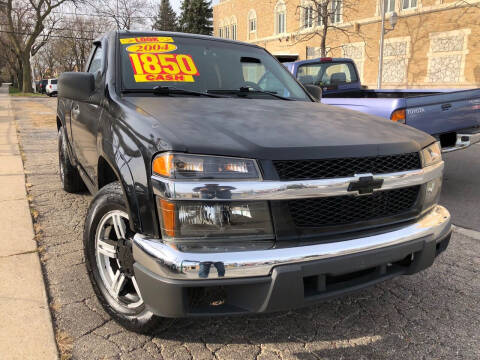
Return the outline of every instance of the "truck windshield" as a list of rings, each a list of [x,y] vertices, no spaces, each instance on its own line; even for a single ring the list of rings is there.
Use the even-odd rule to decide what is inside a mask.
[[[226,96],[241,96],[245,98],[272,99],[286,98],[292,100],[312,101],[303,89],[291,76],[286,69],[264,50],[252,46],[230,43],[222,41],[177,36],[167,37],[132,35],[125,35],[120,41],[122,89],[126,92],[144,91],[160,87],[177,89],[176,94],[182,96],[188,96],[187,91],[182,94],[179,90],[183,90],[214,94],[220,93]]]
[[[359,81],[354,65],[350,62],[324,62],[320,63],[312,63],[299,66],[297,74],[297,79],[303,84],[311,84],[320,86],[335,87],[346,84],[355,83]]]

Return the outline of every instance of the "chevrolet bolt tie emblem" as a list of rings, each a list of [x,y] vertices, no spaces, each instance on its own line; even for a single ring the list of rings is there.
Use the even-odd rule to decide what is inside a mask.
[[[367,176],[363,177],[360,177],[358,181],[351,182],[347,190],[350,192],[358,191],[359,195],[365,195],[372,194],[376,189],[380,189],[384,183],[384,179],[376,179],[372,176]]]

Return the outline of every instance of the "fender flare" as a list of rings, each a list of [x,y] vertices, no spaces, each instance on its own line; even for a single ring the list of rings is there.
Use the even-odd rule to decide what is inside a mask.
[[[97,165],[97,171],[99,171],[100,158],[112,169],[121,186],[130,220],[130,226],[132,231],[137,232],[141,231],[142,225],[139,209],[139,204],[137,194],[135,190],[135,184],[131,170],[124,156],[120,151],[116,151],[116,156],[113,157],[113,162],[111,157],[104,153],[101,153]],[[97,179],[97,191],[100,191],[100,179]],[[96,175],[100,176],[99,172]]]

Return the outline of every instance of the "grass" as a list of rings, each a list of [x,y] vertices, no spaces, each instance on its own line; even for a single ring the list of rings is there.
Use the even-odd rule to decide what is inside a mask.
[[[11,96],[28,97],[40,97],[44,96],[43,94],[33,93],[26,93],[22,92],[18,89],[12,86],[10,86],[9,89],[9,93]]]

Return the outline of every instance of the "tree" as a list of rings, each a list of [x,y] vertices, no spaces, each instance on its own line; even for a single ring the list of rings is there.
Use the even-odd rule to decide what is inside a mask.
[[[176,14],[171,5],[169,0],[162,0],[158,7],[158,11],[156,16],[154,20],[153,29],[161,31],[177,31],[177,19]]]
[[[184,0],[181,7],[181,16],[179,22],[179,27],[182,32],[208,35],[212,35],[213,29],[212,25],[213,9],[212,11],[211,1],[203,0]]]
[[[91,8],[95,12],[97,16],[100,15],[107,19],[111,19],[118,30],[130,30],[138,26],[142,26],[146,24],[152,11],[151,3],[147,0],[104,0],[100,1],[96,0],[85,0],[86,5]]]
[[[348,38],[352,36],[358,37],[362,37],[361,33],[353,28],[355,26],[339,26],[348,22],[348,14],[358,12],[358,9],[361,5],[359,0],[308,0],[297,6],[297,12],[301,18],[301,27],[296,34],[297,42],[307,41],[315,37],[320,37],[320,47],[321,57],[326,57],[328,52],[333,48],[327,49],[328,34],[337,31],[343,34]],[[308,27],[312,31],[305,31]]]
[[[41,47],[45,45],[54,27],[56,21],[51,15],[52,11],[65,3],[73,0],[8,0],[0,2],[0,12],[6,20],[5,31],[12,44],[14,52],[20,60],[22,71],[22,91],[27,92],[32,92],[32,82],[30,57],[38,52]]]
[[[7,34],[3,33],[4,34],[0,34],[0,44],[2,48],[2,51],[0,51],[0,60],[3,80],[8,81],[12,83],[14,87],[18,88],[22,88],[22,78],[23,76],[22,65],[19,58],[13,49],[12,43]]]

